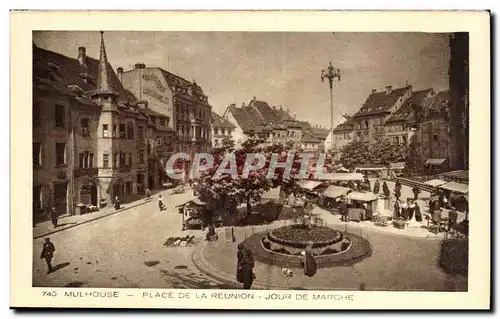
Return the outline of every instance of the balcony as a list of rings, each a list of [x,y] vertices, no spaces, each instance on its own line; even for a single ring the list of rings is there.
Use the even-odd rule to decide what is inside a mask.
[[[74,174],[74,178],[78,178],[84,176],[97,176],[98,172],[98,169],[96,168],[78,168],[80,169],[75,169],[73,173]]]

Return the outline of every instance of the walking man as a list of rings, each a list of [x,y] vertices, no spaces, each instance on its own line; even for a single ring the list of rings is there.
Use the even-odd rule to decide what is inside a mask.
[[[52,223],[55,229],[58,225],[58,217],[59,217],[55,207],[52,207],[51,213],[50,215]]]
[[[55,247],[53,243],[51,242],[49,238],[45,238],[45,242],[43,245],[43,247],[40,258],[45,260],[47,264],[48,270],[48,274],[52,272],[53,268],[51,262],[53,258],[53,254],[55,251]]]

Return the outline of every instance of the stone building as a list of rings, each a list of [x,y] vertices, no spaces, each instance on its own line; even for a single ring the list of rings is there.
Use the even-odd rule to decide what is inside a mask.
[[[469,147],[469,34],[466,32],[453,33],[450,38],[449,88],[450,92],[450,102],[448,106],[450,135],[450,168],[457,170],[468,169]]]
[[[291,115],[289,110],[286,110],[281,107],[270,106],[267,102],[258,100],[254,97],[247,106],[244,102],[240,108],[234,104],[230,104],[222,116],[235,126],[233,137],[234,137],[236,145],[240,145],[245,139],[247,135],[256,134],[261,136],[271,143],[280,142],[286,142],[293,141],[299,148],[302,137],[303,126],[302,123],[296,120],[294,115]]]
[[[325,148],[335,153],[341,152],[342,148],[354,140],[354,122],[351,118],[347,118],[345,122],[341,123],[334,128],[333,133],[333,143],[331,146],[329,145],[332,140],[330,136],[330,132],[328,132],[328,136],[325,141]]]
[[[212,111],[211,114],[212,119],[211,126],[212,130],[211,134],[212,138],[212,147],[220,147],[223,145],[223,141],[227,139],[234,140],[233,135],[235,129],[235,125],[230,122],[226,119],[216,113]]]
[[[161,129],[150,120],[154,117],[147,111],[147,102],[139,100],[130,92],[125,90],[108,61],[102,32],[99,60],[88,57],[84,47],[79,47],[77,59],[69,57],[33,46],[33,180],[33,218],[35,222],[47,219],[50,208],[55,207],[59,214],[78,214],[77,205],[81,203],[102,207],[112,205],[114,197],[118,196],[122,202],[134,199],[147,185],[149,167],[145,153],[151,147],[146,134],[156,136]]]
[[[385,132],[384,127],[386,120],[388,120],[392,114],[398,110],[412,94],[412,86],[407,84],[406,86],[399,88],[393,89],[392,86],[387,86],[385,91],[379,92],[373,90],[364,103],[358,112],[355,113],[352,119],[354,126],[354,140],[363,142],[374,143],[376,139],[384,136]]]
[[[211,146],[211,107],[208,102],[208,97],[204,94],[202,89],[195,81],[191,82],[158,67],[147,67],[142,63],[137,63],[132,70],[124,71],[120,69],[120,77],[124,87],[140,99],[148,102],[148,108],[163,115],[165,123],[161,122],[160,127],[174,130],[176,138],[168,141],[174,145],[173,151],[186,153],[193,157],[195,152],[206,152]],[[186,173],[189,169],[189,161],[185,165]],[[165,150],[165,154],[172,153]],[[169,145],[168,149],[172,149]]]

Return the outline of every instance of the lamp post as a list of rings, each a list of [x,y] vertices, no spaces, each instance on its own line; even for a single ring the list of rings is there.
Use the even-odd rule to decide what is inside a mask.
[[[334,124],[333,115],[334,117],[333,110],[333,81],[336,77],[340,82],[341,78],[341,73],[339,69],[333,67],[331,62],[330,61],[328,68],[321,71],[321,80],[323,83],[325,79],[328,79],[329,83],[330,91],[330,102],[331,122],[330,133],[331,137],[330,146],[331,150],[333,147],[333,134]]]

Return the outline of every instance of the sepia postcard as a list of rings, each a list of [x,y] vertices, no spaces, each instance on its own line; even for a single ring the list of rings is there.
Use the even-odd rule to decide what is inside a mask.
[[[490,13],[477,11],[364,11],[102,12],[26,11],[11,13],[11,296],[10,307],[208,309],[490,309],[490,286]]]

